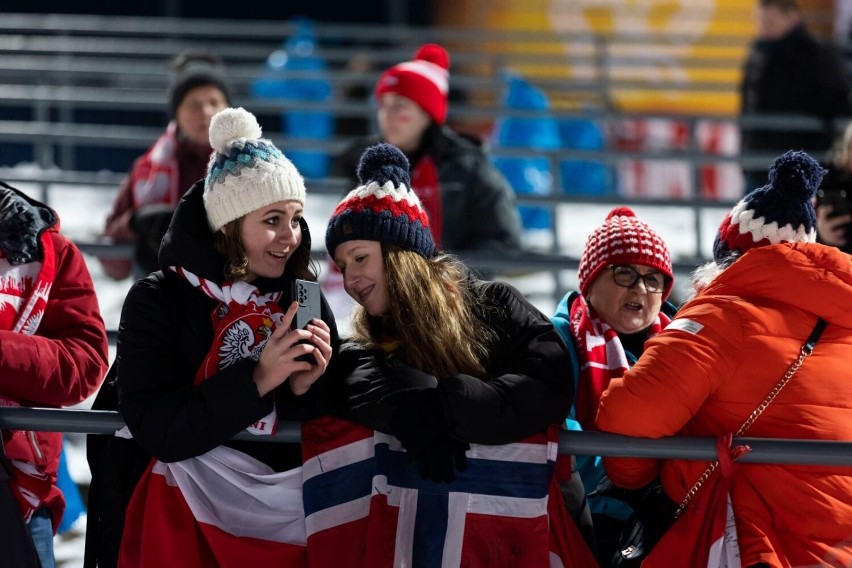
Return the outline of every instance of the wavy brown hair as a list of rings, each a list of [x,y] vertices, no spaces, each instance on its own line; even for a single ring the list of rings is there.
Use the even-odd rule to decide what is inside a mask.
[[[224,225],[221,230],[214,232],[214,248],[225,257],[224,276],[228,281],[234,282],[246,279],[249,269],[249,261],[241,237],[241,230],[243,222],[243,216]],[[300,220],[303,236],[301,243],[293,252],[287,262],[285,271],[291,273],[297,278],[313,281],[317,281],[317,275],[311,261],[309,240],[304,237],[309,234],[305,222]]]
[[[494,341],[494,333],[473,312],[474,301],[468,269],[454,256],[441,255],[429,260],[418,254],[393,245],[382,243],[382,254],[385,270],[390,311],[380,320],[369,316],[362,306],[357,306],[353,315],[353,338],[363,344],[375,346],[380,333],[387,332],[400,341],[403,356],[407,363],[437,377],[448,376],[463,373],[485,379],[487,374],[482,361],[487,355]]]

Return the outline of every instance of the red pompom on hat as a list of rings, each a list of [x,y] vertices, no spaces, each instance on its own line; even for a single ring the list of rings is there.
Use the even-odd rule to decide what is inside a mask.
[[[418,49],[413,60],[397,64],[384,72],[377,82],[374,93],[378,99],[384,93],[392,92],[410,99],[419,105],[432,118],[435,123],[441,125],[446,121],[449,77],[449,53],[438,44],[425,44]]]
[[[602,270],[611,265],[639,265],[658,270],[669,277],[666,288],[663,293],[663,301],[669,296],[673,282],[673,273],[669,250],[662,238],[645,223],[639,220],[629,207],[616,207],[608,214],[604,224],[594,230],[588,238],[580,260],[578,274],[581,293],[585,294]]]

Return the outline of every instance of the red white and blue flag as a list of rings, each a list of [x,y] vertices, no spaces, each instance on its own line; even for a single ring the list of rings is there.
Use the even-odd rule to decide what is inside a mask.
[[[572,542],[582,541],[574,526],[551,527],[551,508],[556,505],[565,508],[560,497],[550,499],[557,448],[555,433],[536,435],[517,443],[497,446],[472,445],[467,453],[468,467],[451,484],[439,484],[422,479],[395,438],[342,420],[324,418],[303,424],[303,489],[309,566],[396,567],[466,567],[519,565],[530,566],[580,566],[576,558],[566,557]],[[552,539],[551,529],[562,533],[565,538]],[[565,513],[558,517],[561,523],[572,523]]]

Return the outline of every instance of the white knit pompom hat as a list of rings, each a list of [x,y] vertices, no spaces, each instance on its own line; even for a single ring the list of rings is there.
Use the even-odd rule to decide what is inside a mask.
[[[304,180],[295,167],[270,140],[261,138],[261,129],[254,115],[241,108],[226,108],[212,117],[209,131],[210,143],[214,151],[209,162],[203,198],[209,224],[212,230],[216,231],[228,223],[249,213],[279,201],[294,200],[304,204],[306,195]]]

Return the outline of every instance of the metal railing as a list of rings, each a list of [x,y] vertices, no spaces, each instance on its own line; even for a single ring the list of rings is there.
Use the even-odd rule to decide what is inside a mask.
[[[567,431],[560,434],[559,453],[566,454],[710,461],[716,459],[716,440],[709,438],[685,437],[671,437],[659,439],[638,438],[598,432],[585,432]],[[125,426],[120,414],[113,411],[103,411],[10,407],[1,407],[0,412],[0,429],[68,432],[111,435]],[[799,440],[744,437],[735,439],[734,444],[750,446],[751,451],[737,461],[745,463],[763,463],[809,465],[852,466],[852,441]],[[275,435],[262,437],[243,432],[233,438],[244,441],[268,441],[290,443],[300,443],[300,426],[298,422],[280,421]]]

